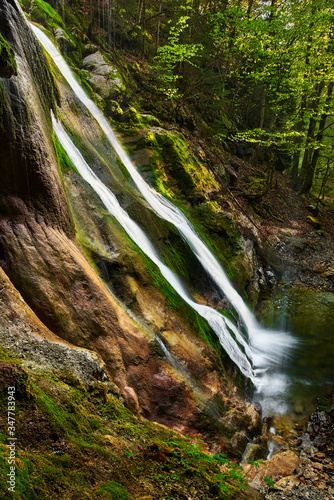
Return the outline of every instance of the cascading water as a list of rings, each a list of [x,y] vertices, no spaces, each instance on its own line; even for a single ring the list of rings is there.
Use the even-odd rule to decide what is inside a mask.
[[[98,178],[88,165],[78,150],[74,145],[62,127],[53,116],[53,124],[54,130],[59,140],[66,151],[70,159],[77,169],[80,174],[93,188],[98,195],[110,214],[114,216],[129,236],[138,246],[157,266],[164,277],[182,298],[187,303],[206,320],[216,333],[225,349],[231,358],[239,367],[241,371],[255,383],[255,378],[250,360],[254,356],[245,339],[230,321],[229,326],[233,330],[239,341],[244,347],[246,354],[239,347],[230,334],[227,327],[226,320],[219,312],[207,306],[200,305],[193,301],[177,276],[161,261],[152,244],[142,229],[133,221],[119,204],[115,196]]]
[[[32,25],[32,29],[57,66],[75,94],[95,118],[132,178],[141,194],[158,216],[173,224],[191,248],[208,274],[238,313],[248,333],[248,339],[238,330],[232,322],[210,307],[200,305],[193,301],[176,275],[162,263],[150,241],[142,230],[127,214],[120,206],[116,198],[96,176],[76,149],[60,125],[54,119],[54,127],[60,141],[83,178],[92,185],[109,211],[113,214],[136,244],[143,250],[158,267],[165,278],[185,301],[206,320],[217,335],[224,349],[244,374],[252,380],[265,405],[269,408],[275,397],[286,389],[286,382],[278,367],[295,342],[288,333],[266,330],[261,327],[240,296],[234,289],[220,265],[199,237],[183,213],[170,202],[146,184],[118,142],[110,126],[96,105],[87,96],[74,77],[67,64],[53,44],[41,30]],[[276,411],[285,410],[274,406]],[[231,336],[232,332],[236,340]]]

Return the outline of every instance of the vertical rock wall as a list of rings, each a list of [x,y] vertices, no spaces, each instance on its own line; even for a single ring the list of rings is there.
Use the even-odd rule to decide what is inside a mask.
[[[20,198],[38,216],[62,229],[70,236],[74,235],[73,223],[52,147],[51,139],[50,108],[55,112],[58,95],[57,87],[49,69],[44,53],[29,29],[23,13],[15,0],[3,0],[0,5],[0,31],[15,53],[18,75],[0,79],[0,209],[2,214],[7,214],[9,218],[13,218],[13,205],[16,217],[22,209],[8,199],[14,197]]]

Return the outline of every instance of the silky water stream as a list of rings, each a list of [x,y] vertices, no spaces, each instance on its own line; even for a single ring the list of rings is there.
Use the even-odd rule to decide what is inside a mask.
[[[298,342],[296,338],[285,330],[263,328],[256,319],[229,281],[225,273],[216,259],[199,237],[192,226],[180,210],[145,183],[118,142],[109,124],[95,104],[87,96],[76,80],[65,61],[45,34],[33,25],[34,32],[61,72],[76,95],[96,120],[129,173],[139,192],[156,214],[174,225],[189,246],[220,291],[222,297],[226,297],[235,309],[244,328],[240,330],[234,323],[214,309],[196,303],[179,279],[161,260],[152,243],[141,228],[132,220],[120,205],[116,197],[102,182],[91,169],[59,123],[53,118],[54,129],[60,142],[80,174],[94,189],[109,212],[116,218],[128,235],[156,265],[161,273],[183,300],[205,319],[218,337],[224,349],[243,374],[252,381],[255,391],[255,399],[261,404],[264,414],[278,414],[286,412],[288,408],[286,396],[289,392],[290,379],[286,368]]]
[[[262,320],[264,325],[270,327],[292,332],[299,342],[286,360],[284,371],[291,383],[284,397],[291,412],[290,418],[294,421],[301,421],[316,408],[318,397],[326,396],[334,387],[333,339],[334,329],[334,293],[314,291],[305,289],[290,288],[286,290],[276,290],[260,302],[258,313]]]

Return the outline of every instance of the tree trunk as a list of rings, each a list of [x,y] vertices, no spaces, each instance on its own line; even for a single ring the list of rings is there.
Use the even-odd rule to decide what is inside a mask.
[[[161,17],[160,17],[162,10],[162,0],[160,0],[159,5],[159,12],[157,28],[156,48],[156,50],[158,49],[160,42],[160,31]]]
[[[89,5],[89,17],[90,21],[89,23],[87,35],[90,40],[92,41],[93,35],[93,0],[90,0]]]
[[[317,123],[317,115],[319,107],[321,95],[322,91],[324,87],[324,82],[320,82],[320,83],[316,85],[315,92],[316,95],[312,104],[312,108],[313,112],[309,122],[306,144],[305,149],[301,171],[298,184],[300,186],[299,193],[302,194],[308,193],[312,185],[313,181],[314,172],[312,159],[314,151],[314,147],[313,143],[314,141]]]
[[[259,125],[259,129],[263,129],[264,123],[265,114],[266,98],[266,90],[263,86],[262,90],[261,99],[260,110]],[[259,145],[260,144],[256,143],[255,148],[254,161],[254,165],[257,165],[259,154]]]
[[[316,207],[316,209],[318,209],[320,201],[320,199],[323,200],[325,195],[325,189],[327,181],[329,177],[330,171],[330,160],[328,157],[327,161],[327,165],[326,170],[324,174],[321,186],[318,197]]]
[[[302,186],[300,190],[300,194],[308,193],[312,186],[315,171],[320,154],[321,150],[319,146],[318,148],[314,150],[312,157],[310,157],[307,165],[306,166],[307,168]],[[330,82],[328,86],[325,106],[325,110],[322,114],[320,119],[318,132],[315,138],[317,141],[321,142],[323,138],[327,119],[328,115],[328,107],[329,107],[333,91],[334,82]]]
[[[302,141],[301,137],[297,137],[297,146],[298,150],[294,153],[293,157],[293,161],[291,174],[291,178],[293,182],[293,188],[297,190],[298,184],[298,175],[300,159],[300,149]],[[304,125],[304,117],[307,104],[306,94],[303,94],[301,102],[301,106],[298,113],[299,117],[299,121],[297,122],[296,129],[297,133],[302,133]]]
[[[250,18],[251,13],[253,6],[253,1],[255,0],[249,0],[248,3],[247,13],[247,17]]]

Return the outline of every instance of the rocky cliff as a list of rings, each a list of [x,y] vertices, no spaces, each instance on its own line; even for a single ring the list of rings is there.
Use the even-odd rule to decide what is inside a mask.
[[[259,418],[254,409],[237,398],[216,350],[193,332],[177,310],[169,308],[160,292],[154,289],[152,280],[143,269],[133,250],[122,246],[125,239],[117,239],[115,230],[108,228],[107,235],[99,236],[102,223],[99,210],[93,208],[87,188],[73,171],[64,176],[67,192],[60,171],[52,135],[50,110],[57,114],[57,106],[62,104],[61,112],[68,121],[74,120],[78,103],[68,104],[66,86],[61,81],[58,86],[43,51],[32,34],[16,0],[5,0],[1,7],[1,31],[10,48],[6,48],[11,57],[15,54],[17,69],[3,69],[1,82],[1,179],[0,262],[6,286],[22,296],[25,310],[34,323],[24,328],[26,320],[15,323],[15,342],[11,339],[14,334],[11,322],[14,314],[1,316],[2,331],[7,333],[5,347],[36,362],[46,363],[47,355],[36,347],[36,342],[29,332],[41,329],[48,334],[43,337],[47,343],[56,336],[67,342],[57,355],[50,355],[50,367],[55,368],[55,359],[59,358],[57,369],[71,369],[63,359],[72,347],[75,359],[78,351],[73,346],[93,350],[105,364],[105,372],[117,394],[122,397],[126,406],[136,414],[162,423],[180,431],[205,437],[214,450],[229,450],[240,456],[247,441],[259,428]],[[136,296],[136,310],[141,319],[150,317],[151,327],[142,327],[128,315],[122,304],[109,291],[84,253],[75,236],[76,230],[87,251],[90,230],[97,234],[88,250],[90,258],[98,255],[96,248],[100,239],[100,248],[113,248],[119,259],[105,259],[121,293],[119,298],[125,302]],[[155,339],[157,330],[171,347],[174,364],[167,359]],[[96,262],[104,263],[101,254]],[[73,362],[73,372],[77,370],[77,363]],[[81,371],[77,376],[85,378]]]

